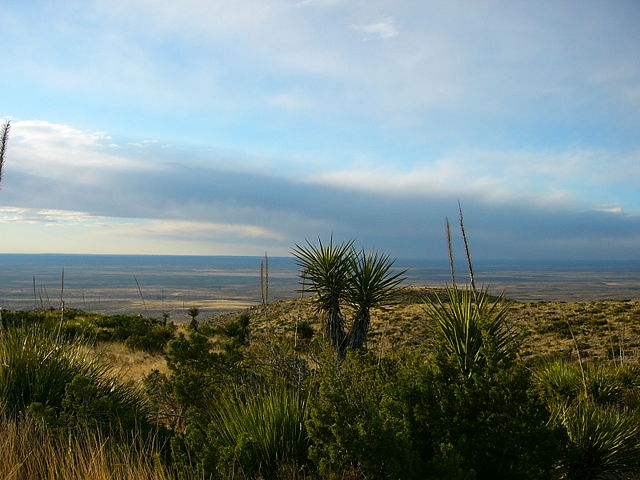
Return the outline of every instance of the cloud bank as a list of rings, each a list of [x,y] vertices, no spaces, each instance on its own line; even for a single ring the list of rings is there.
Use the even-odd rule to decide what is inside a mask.
[[[397,257],[445,258],[443,218],[456,219],[457,200],[462,202],[478,258],[639,258],[640,222],[638,215],[624,213],[617,204],[586,205],[575,191],[538,191],[528,179],[532,169],[549,181],[563,181],[571,170],[566,164],[592,165],[594,156],[581,153],[548,158],[519,176],[504,173],[522,168],[527,156],[503,151],[505,171],[484,170],[478,157],[442,160],[420,170],[397,174],[390,170],[331,171],[305,177],[290,177],[257,168],[248,171],[242,157],[212,156],[205,162],[198,158],[192,162],[158,142],[121,143],[107,134],[81,131],[68,126],[32,121],[15,121],[11,160],[7,165],[0,220],[9,229],[4,241],[11,245],[11,225],[22,223],[47,227],[52,237],[64,231],[63,226],[84,230],[91,237],[97,254],[109,242],[119,242],[138,253],[171,253],[157,249],[188,245],[200,253],[224,253],[223,248],[256,255],[267,249],[275,254],[287,254],[294,243],[334,234],[340,238],[357,238],[362,245],[384,249]],[[619,178],[595,172],[592,181],[617,182]]]

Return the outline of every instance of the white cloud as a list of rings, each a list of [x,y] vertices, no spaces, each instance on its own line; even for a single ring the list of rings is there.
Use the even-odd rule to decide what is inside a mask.
[[[74,226],[78,226],[94,228],[107,226],[107,218],[91,215],[85,212],[51,209],[40,209],[16,207],[0,207],[0,223],[13,223],[42,224],[48,226],[58,226],[63,227]]]
[[[400,32],[396,26],[394,21],[391,17],[377,22],[360,25],[351,25],[352,29],[365,34],[367,39],[382,39],[384,40],[393,38],[398,36]]]
[[[309,176],[307,180],[311,183],[336,186],[353,190],[393,196],[403,196],[472,197],[481,201],[496,204],[518,203],[575,210],[592,209],[618,213],[618,208],[603,210],[601,203],[607,203],[616,198],[616,185],[625,185],[629,191],[640,182],[638,153],[615,156],[603,151],[590,151],[584,150],[554,153],[526,151],[498,151],[476,150],[448,153],[435,160],[426,161],[421,165],[403,169],[371,165],[335,170],[329,170]],[[637,210],[640,206],[632,198],[628,198],[630,209]]]
[[[123,155],[114,154],[115,147],[109,136],[102,132],[84,131],[67,125],[38,120],[25,120],[12,123],[11,152],[11,162],[7,162],[7,168],[14,170],[51,178],[72,178],[87,183],[99,182],[101,170],[138,170],[146,168],[141,164]]]
[[[272,239],[279,240],[284,239],[282,235],[260,226],[244,224],[233,224],[197,221],[165,220],[151,220],[141,225],[137,225],[119,230],[125,236],[141,236],[159,238],[166,237],[183,240],[208,242],[215,241],[236,241],[240,239]]]

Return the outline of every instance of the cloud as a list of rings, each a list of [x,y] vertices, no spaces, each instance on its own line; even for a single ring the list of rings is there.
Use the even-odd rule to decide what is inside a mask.
[[[387,40],[398,36],[400,32],[396,26],[394,21],[391,17],[377,22],[361,25],[351,25],[351,29],[365,34],[365,39],[378,39]]]
[[[455,219],[457,200],[462,201],[483,255],[544,254],[547,243],[567,245],[552,254],[580,254],[568,245],[579,238],[585,256],[597,255],[603,242],[624,246],[615,255],[640,256],[629,239],[637,234],[638,218],[632,204],[606,194],[606,185],[634,187],[606,171],[614,165],[631,165],[636,154],[609,158],[605,165],[600,165],[598,152],[537,153],[522,151],[455,151],[411,168],[395,162],[381,168],[379,160],[359,159],[359,166],[337,170],[327,167],[307,176],[291,176],[256,161],[250,169],[251,159],[229,153],[221,156],[212,151],[166,148],[161,144],[146,141],[144,150],[130,144],[138,142],[119,142],[116,156],[108,144],[119,141],[104,133],[86,132],[69,126],[40,122],[15,122],[21,126],[20,142],[13,145],[2,195],[3,204],[13,206],[0,211],[0,219],[5,225],[30,224],[108,231],[109,238],[126,238],[130,248],[137,242],[158,241],[166,250],[168,242],[183,245],[232,244],[287,253],[292,243],[332,232],[343,238],[359,238],[368,246],[387,250],[399,256],[438,256],[427,252],[442,250],[441,222],[445,215]],[[603,192],[585,196],[575,185]],[[37,168],[24,168],[32,154],[37,158]]]
[[[84,212],[69,210],[45,209],[40,209],[17,207],[0,207],[0,223],[15,223],[40,224],[49,227],[70,227],[68,226],[91,228],[100,228],[108,226],[108,218],[88,214]]]
[[[124,235],[157,238],[164,238],[181,241],[194,241],[207,242],[214,239],[218,242],[223,241],[235,242],[239,239],[258,239],[267,240],[271,239],[282,240],[283,236],[266,228],[254,225],[217,223],[213,222],[174,220],[152,220],[141,225],[135,224],[119,229],[117,233]]]
[[[454,198],[458,196],[474,197],[477,201],[494,204],[505,204],[514,203],[575,210],[600,209],[600,203],[611,200],[611,189],[634,191],[640,178],[637,172],[640,164],[640,155],[634,151],[629,154],[616,156],[604,151],[581,151],[555,152],[463,150],[445,154],[435,160],[425,160],[412,167],[399,167],[374,165],[336,170],[326,170],[308,177],[309,182],[320,185],[328,185],[386,196]],[[623,198],[629,209],[640,213],[640,206],[632,193]]]
[[[102,132],[85,131],[66,125],[39,120],[13,121],[10,144],[11,152],[11,161],[7,162],[7,171],[16,171],[45,176],[52,181],[71,178],[90,185],[100,183],[100,175],[107,171],[126,170],[139,172],[148,168],[130,157],[114,154],[115,144],[111,142],[111,137]]]

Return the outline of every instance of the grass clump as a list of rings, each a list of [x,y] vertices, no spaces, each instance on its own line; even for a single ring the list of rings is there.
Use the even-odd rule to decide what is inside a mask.
[[[297,391],[287,388],[251,394],[227,394],[218,404],[209,427],[208,434],[214,444],[218,444],[218,468],[221,473],[239,472],[248,477],[261,475],[265,478],[274,478],[279,468],[286,466],[299,468],[306,464],[309,441],[306,428],[307,408],[306,396]]]
[[[23,328],[12,328],[2,331],[0,342],[0,407],[5,415],[19,415],[29,411],[43,418],[53,426],[66,427],[91,424],[105,430],[127,430],[147,426],[146,415],[146,406],[137,388],[113,376],[111,365],[95,355],[90,348],[90,344],[77,338],[71,343],[48,329],[37,326],[27,326]]]
[[[145,444],[135,439],[125,445],[116,443],[92,429],[80,429],[67,436],[62,437],[53,435],[39,422],[30,417],[10,418],[0,415],[0,478],[8,480],[173,480],[177,477],[172,470],[160,461],[159,451],[150,443]],[[188,480],[196,477],[184,471],[181,478]]]

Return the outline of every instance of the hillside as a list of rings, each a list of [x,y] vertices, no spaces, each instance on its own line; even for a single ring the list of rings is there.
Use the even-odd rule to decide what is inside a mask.
[[[571,335],[572,331],[580,348],[581,355],[586,358],[606,359],[623,355],[628,359],[640,359],[640,299],[580,302],[523,302],[513,301],[509,318],[511,326],[521,342],[521,356],[527,360],[558,354],[569,354],[576,349]],[[384,352],[397,348],[421,348],[430,337],[429,320],[423,308],[423,297],[437,292],[442,294],[443,290],[424,287],[407,287],[399,298],[396,304],[384,310],[374,310],[368,346],[372,350]],[[311,297],[278,301],[237,312],[219,315],[211,319],[212,323],[222,323],[235,319],[244,312],[250,315],[252,332],[295,338],[295,327],[297,322],[308,321],[316,332],[320,332],[321,316],[316,311]],[[347,319],[350,312],[346,311]]]

